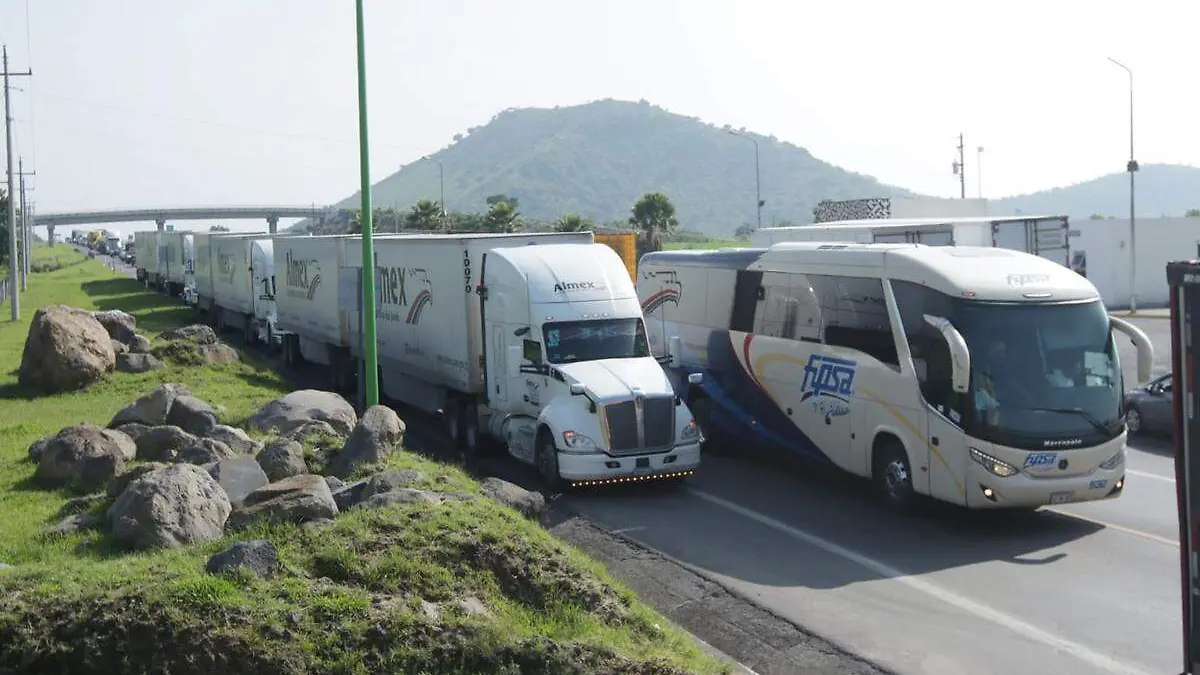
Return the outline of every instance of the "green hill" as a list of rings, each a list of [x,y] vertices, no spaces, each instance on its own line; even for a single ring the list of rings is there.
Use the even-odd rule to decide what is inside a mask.
[[[748,138],[731,135],[727,129],[669,112],[648,103],[604,100],[582,105],[549,109],[512,109],[499,113],[487,125],[473,129],[430,159],[413,162],[373,186],[374,205],[404,209],[420,199],[438,200],[440,160],[444,171],[446,206],[449,211],[484,212],[488,196],[502,193],[518,199],[521,216],[551,221],[566,213],[577,213],[601,223],[626,220],[636,199],[648,191],[664,191],[676,205],[681,227],[716,235],[731,235],[740,226],[755,223],[755,180],[754,147]],[[811,220],[812,207],[821,200],[911,194],[819,160],[804,149],[771,137],[744,132],[759,143],[764,226],[784,220],[798,223]],[[360,199],[357,193],[336,205],[341,208],[357,208]]]
[[[1064,215],[1074,218],[1087,218],[1094,215],[1128,218],[1129,204],[1129,184],[1128,173],[1114,173],[1081,183],[1034,193],[993,200],[990,205],[995,215],[1007,215],[1019,212]],[[1140,167],[1135,178],[1135,200],[1136,214],[1140,217],[1180,217],[1190,210],[1200,208],[1200,168],[1180,165],[1148,164]]]

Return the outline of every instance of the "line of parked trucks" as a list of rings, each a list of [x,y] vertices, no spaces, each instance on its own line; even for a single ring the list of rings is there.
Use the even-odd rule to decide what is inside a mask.
[[[1115,336],[1124,333],[1137,348],[1139,381],[1148,380],[1154,353],[1144,332],[1107,312],[1093,284],[1066,266],[1066,255],[990,245],[857,242],[855,233],[830,229],[834,241],[810,241],[813,231],[779,230],[768,244],[728,250],[652,252],[631,264],[591,233],[375,235],[375,261],[362,261],[360,237],[139,231],[135,236],[139,279],[195,305],[214,324],[281,350],[287,361],[320,363],[336,389],[354,390],[361,356],[361,287],[364,267],[375,277],[380,389],[388,397],[439,415],[457,447],[471,454],[495,442],[554,484],[579,485],[689,476],[698,468],[703,448],[738,453],[766,446],[871,479],[887,504],[906,509],[920,494],[971,508],[1025,508],[1119,497],[1125,485],[1124,383]]]
[[[132,235],[127,239],[123,239],[120,231],[108,229],[95,229],[90,231],[82,230],[71,230],[70,242],[101,254],[119,256],[126,259],[126,254],[132,255],[133,239]]]

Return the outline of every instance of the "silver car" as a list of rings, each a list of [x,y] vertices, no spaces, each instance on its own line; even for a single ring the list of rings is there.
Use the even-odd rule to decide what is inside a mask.
[[[1170,435],[1173,429],[1174,419],[1172,385],[1172,374],[1168,373],[1126,393],[1124,401],[1126,425],[1130,435],[1151,432],[1149,433]]]

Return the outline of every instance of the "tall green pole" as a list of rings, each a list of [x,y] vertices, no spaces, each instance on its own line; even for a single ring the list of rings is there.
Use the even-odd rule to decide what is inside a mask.
[[[356,0],[357,55],[360,153],[361,226],[362,230],[362,317],[364,408],[378,404],[378,365],[376,331],[375,270],[373,248],[373,235],[368,135],[363,6],[363,0]]]

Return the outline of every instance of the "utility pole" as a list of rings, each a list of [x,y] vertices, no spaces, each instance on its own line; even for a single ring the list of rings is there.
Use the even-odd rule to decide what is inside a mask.
[[[983,146],[977,146],[977,193],[978,198],[982,199],[982,155],[984,150]]]
[[[20,309],[18,285],[18,262],[16,240],[17,233],[15,207],[12,136],[10,76],[32,76],[31,71],[21,72],[9,72],[7,50],[6,45],[2,49],[4,112],[5,121],[7,180],[7,214],[9,234],[10,273],[9,277],[11,301],[11,318],[15,323],[20,317]]]
[[[23,271],[21,285],[21,291],[27,291],[28,278],[31,272],[31,249],[32,223],[27,206],[25,182],[25,175],[36,175],[36,172],[23,172],[23,157],[18,158],[18,174],[20,182],[20,217],[22,237],[22,265]]]
[[[965,200],[965,166],[964,151],[963,134],[959,133],[959,143],[957,147],[958,153],[958,160],[952,164],[952,171],[959,176],[960,186],[960,198]]]

